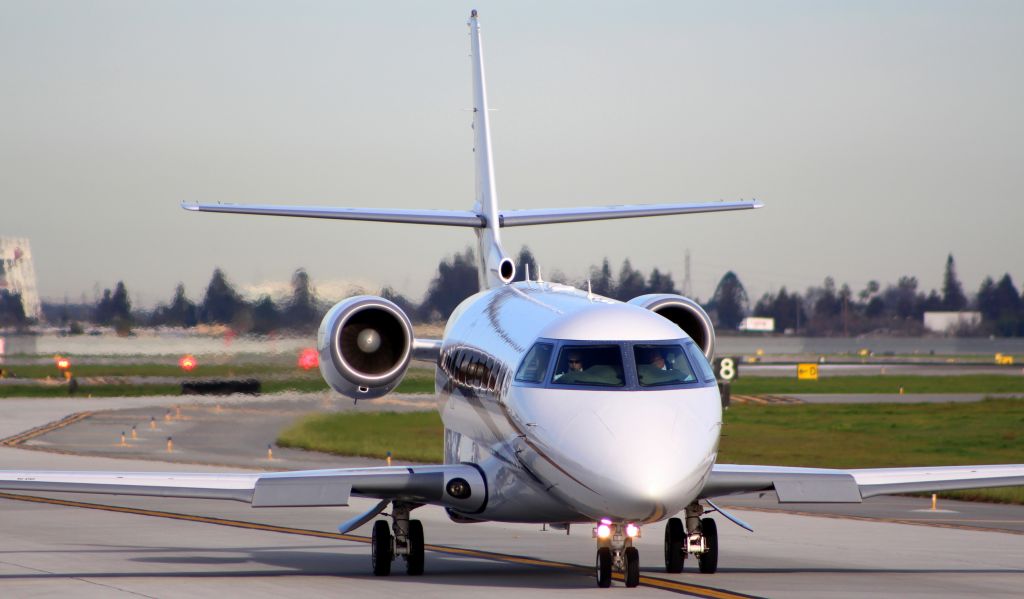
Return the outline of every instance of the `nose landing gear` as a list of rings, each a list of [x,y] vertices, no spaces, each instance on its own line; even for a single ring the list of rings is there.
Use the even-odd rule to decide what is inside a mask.
[[[701,518],[704,512],[703,506],[698,503],[694,503],[686,508],[685,533],[682,520],[675,518],[669,519],[665,530],[665,561],[666,571],[670,573],[678,573],[683,571],[683,564],[688,553],[697,557],[699,572],[707,574],[716,573],[718,563],[718,543],[716,522],[710,518]]]
[[[596,568],[596,575],[597,587],[608,588],[611,584],[613,571],[623,575],[625,586],[630,588],[638,586],[640,577],[638,550],[633,545],[633,538],[640,536],[640,528],[633,524],[613,523],[609,520],[602,520],[594,530],[594,537],[597,541]]]
[[[390,515],[392,522],[390,528],[385,520],[375,521],[372,531],[371,550],[371,560],[374,576],[388,576],[391,572],[391,562],[401,555],[405,561],[407,574],[413,576],[423,575],[425,556],[425,543],[422,523],[418,520],[410,520],[409,513],[421,504],[417,504],[395,501]]]

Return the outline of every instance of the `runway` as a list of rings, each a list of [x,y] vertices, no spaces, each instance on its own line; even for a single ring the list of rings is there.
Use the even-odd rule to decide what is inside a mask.
[[[368,505],[360,499],[347,508],[257,509],[235,502],[26,493],[58,500],[57,504],[0,495],[0,596],[15,596],[253,596],[369,594],[376,596],[540,596],[555,593],[571,595],[617,592],[639,597],[675,593],[709,597],[764,596],[802,597],[879,595],[886,596],[1018,596],[1024,581],[1024,507],[990,506],[979,509],[979,519],[1007,521],[988,525],[1017,531],[1001,532],[892,522],[894,513],[910,518],[917,504],[899,504],[914,498],[888,498],[856,518],[766,511],[766,498],[728,500],[757,531],[751,534],[720,519],[721,551],[719,574],[700,575],[691,561],[681,576],[663,573],[661,525],[647,526],[638,544],[644,571],[639,589],[597,590],[590,571],[594,550],[589,527],[574,527],[569,535],[532,525],[453,524],[440,509],[425,507],[414,512],[424,523],[429,545],[425,577],[406,577],[399,561],[391,578],[374,578],[370,573],[369,552],[364,539],[369,525],[346,537],[335,533],[335,525]],[[247,467],[279,467],[237,450],[235,456],[214,447],[202,448],[199,439],[214,439],[219,417],[231,410],[252,411],[251,400],[240,401],[206,400],[184,406],[182,420],[166,424],[190,447],[187,463],[143,461],[143,446],[132,456],[118,456],[109,428],[121,426],[113,415],[56,429],[25,443],[56,443],[57,437],[86,446],[93,442],[97,455],[85,456],[0,446],[0,469],[225,470],[201,464],[251,460]],[[12,400],[1,403],[0,437],[6,438],[70,414],[117,408],[144,421],[148,411],[172,409],[178,398],[117,400]],[[355,465],[352,461],[319,456],[285,456],[295,464]],[[288,412],[287,401],[297,409],[319,398],[295,397],[263,405],[267,411]],[[245,437],[232,432],[221,448]],[[973,504],[955,505],[959,513],[971,512]],[[229,429],[251,428],[236,421]],[[394,403],[392,409],[411,409]]]

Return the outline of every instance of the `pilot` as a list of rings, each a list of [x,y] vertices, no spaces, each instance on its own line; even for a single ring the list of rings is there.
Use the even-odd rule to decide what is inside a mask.
[[[561,382],[566,383],[573,381],[578,373],[583,372],[583,363],[581,354],[578,352],[570,351],[567,356],[567,370],[556,375],[553,380],[557,381],[567,376],[568,378]]]
[[[646,348],[638,356],[637,372],[641,385],[661,384],[667,382],[671,376],[668,369],[664,355],[661,350],[650,348]]]

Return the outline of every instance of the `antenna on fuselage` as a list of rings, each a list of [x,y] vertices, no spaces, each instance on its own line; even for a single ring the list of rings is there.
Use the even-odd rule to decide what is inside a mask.
[[[529,263],[525,263],[524,266],[525,272],[524,276],[525,278],[525,282],[529,283],[530,282],[530,278]]]
[[[593,301],[593,297],[591,281],[588,277],[587,282],[588,296],[588,300]]]
[[[537,277],[536,281],[537,283],[542,285],[544,283],[540,266],[541,265],[537,264]]]

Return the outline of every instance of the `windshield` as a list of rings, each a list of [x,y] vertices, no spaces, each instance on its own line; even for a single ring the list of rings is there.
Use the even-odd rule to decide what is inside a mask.
[[[614,387],[623,387],[624,382],[621,352],[619,345],[587,345],[585,346],[564,346],[559,355],[553,380],[554,385],[572,385]]]
[[[715,382],[716,379],[713,370],[703,352],[693,342],[686,345],[690,359],[690,363],[694,366],[695,370],[699,372],[704,382]]]
[[[684,384],[698,382],[698,378],[689,364],[683,346],[677,343],[671,344],[639,344],[634,346],[634,354],[639,385],[643,387]]]
[[[518,382],[534,383],[535,384],[542,383],[547,372],[553,348],[552,343],[538,343],[533,346],[524,359],[514,379]]]

